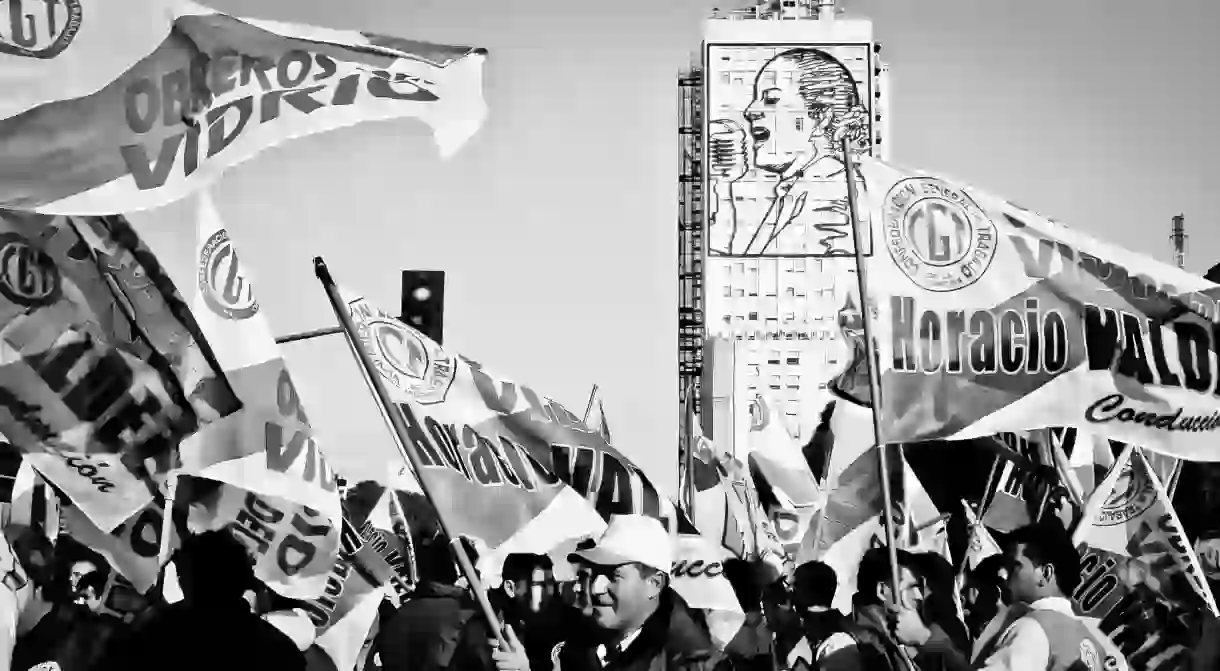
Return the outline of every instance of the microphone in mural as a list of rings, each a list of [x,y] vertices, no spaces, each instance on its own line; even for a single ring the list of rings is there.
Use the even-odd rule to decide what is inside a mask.
[[[825,51],[813,47],[785,50],[764,63],[755,75],[751,101],[741,112],[745,128],[735,120],[721,119],[708,123],[709,172],[715,197],[710,242],[710,253],[737,256],[849,256],[853,254],[841,142],[845,138],[862,151],[868,147],[871,124],[860,86],[846,65]],[[790,242],[779,238],[796,223],[799,236]],[[864,240],[866,254],[871,248],[871,241]],[[744,146],[745,150],[739,162],[738,151]]]
[[[749,169],[747,137],[745,129],[735,121],[724,119],[709,121],[708,138],[709,171],[717,196],[713,201],[711,214],[713,221],[719,220],[721,208],[725,208],[724,219],[728,224],[726,249],[732,249],[736,238],[738,216],[734,194],[734,184],[746,175]]]

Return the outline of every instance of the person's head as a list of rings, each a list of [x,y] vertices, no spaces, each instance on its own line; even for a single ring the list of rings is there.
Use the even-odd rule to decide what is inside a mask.
[[[244,545],[227,530],[222,529],[184,537],[181,546],[173,557],[184,601],[188,604],[211,602],[228,602],[242,599],[247,591],[253,589],[257,583],[254,577],[252,558]]]
[[[854,77],[842,63],[825,51],[809,48],[799,48],[783,52],[771,59],[759,72],[755,81],[753,100],[744,112],[752,138],[756,167],[767,172],[782,174],[792,168],[801,169],[819,155],[831,152],[842,137],[861,138],[867,125],[867,114],[862,105]],[[803,111],[804,115],[793,115],[794,111]]]
[[[832,608],[838,584],[838,577],[833,568],[821,561],[811,561],[797,567],[794,572],[792,594],[792,601],[797,610],[803,612],[828,610]]]
[[[1053,597],[1070,597],[1080,580],[1080,558],[1069,534],[1056,519],[1042,523],[1030,525],[1015,530],[1005,540],[1004,553],[1008,592],[1013,602],[1029,604],[1042,598]]]
[[[554,596],[555,585],[552,560],[545,555],[518,553],[506,557],[502,571],[503,584],[502,588],[507,598],[519,612],[538,613],[548,608]]]
[[[979,563],[973,570],[968,572],[962,592],[962,601],[967,625],[977,633],[998,614],[1001,604],[1005,602],[1007,572],[1004,566],[1005,560],[1003,555],[992,555]]]
[[[101,607],[107,581],[109,577],[107,573],[101,570],[93,570],[81,576],[73,591],[74,603],[94,612],[98,612]]]
[[[672,541],[659,520],[639,515],[619,515],[612,517],[604,534],[595,542],[585,544],[569,556],[569,560],[578,566],[578,574],[583,584],[582,588],[590,603],[594,623],[603,630],[624,633],[636,630],[657,610],[668,585],[673,558]]]
[[[879,606],[890,602],[893,594],[892,590],[891,567],[888,548],[880,547],[867,550],[858,565],[856,601],[862,606]],[[899,568],[898,603],[912,609],[919,610],[922,606],[924,599],[924,582],[915,571],[915,562],[911,554],[903,550],[896,550]]]

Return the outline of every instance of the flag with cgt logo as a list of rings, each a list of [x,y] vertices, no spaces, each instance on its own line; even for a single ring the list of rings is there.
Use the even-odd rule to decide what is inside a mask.
[[[342,515],[336,478],[318,444],[290,374],[255,293],[252,273],[240,256],[206,189],[197,198],[197,252],[195,314],[199,325],[244,407],[186,439],[180,449],[183,473],[225,483],[216,496],[208,500],[209,510],[196,516],[196,523],[211,528],[226,526],[245,542],[256,558],[256,575],[283,595],[295,598],[319,595],[336,556]]]
[[[880,416],[882,441],[889,443],[963,439],[1050,426],[1082,427],[1102,436],[1179,458],[1220,462],[1216,438],[1220,428],[1220,375],[1216,375],[1220,310],[1220,287],[1177,268],[1091,238],[1006,201],[940,177],[902,170],[868,157],[860,157],[866,189],[862,203],[875,239],[886,241],[885,249],[867,258],[869,303],[873,311],[884,409]]]
[[[122,217],[61,217],[0,211],[0,432],[22,450],[72,457],[100,454],[118,455],[116,463],[142,477],[149,468],[166,469],[174,444],[201,426],[234,412],[241,406],[198,331],[194,318],[157,260]],[[98,489],[107,486],[94,470],[87,473]]]
[[[7,0],[0,15],[0,151],[0,207],[55,213],[132,212],[173,202],[214,181],[226,170],[283,141],[371,120],[412,117],[431,125],[443,155],[453,152],[479,128],[486,113],[481,87],[484,50],[442,45],[375,34],[232,17],[186,0],[54,0]]]
[[[542,462],[551,452],[570,447],[553,444],[528,426],[513,422],[502,402],[515,406],[519,393],[533,404],[542,403],[534,392],[491,375],[478,364],[457,356],[354,293],[342,292],[355,327],[355,345],[364,349],[373,361],[395,405],[385,411],[400,413],[408,432],[404,438],[419,457],[420,471],[414,475],[426,486],[433,503],[455,533],[480,540],[489,551],[480,553],[479,567],[490,580],[496,577],[505,556],[517,552],[544,553],[566,540],[598,535],[606,526],[599,514],[564,478]]]

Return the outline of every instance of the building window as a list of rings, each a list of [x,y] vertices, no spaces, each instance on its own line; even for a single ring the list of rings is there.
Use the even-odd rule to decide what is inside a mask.
[[[734,290],[734,296],[740,298],[745,296],[745,290],[742,288],[738,288]]]
[[[794,297],[796,289],[792,286],[788,286],[785,290],[785,295],[789,297]]]
[[[724,297],[731,297],[732,295],[733,288],[730,286],[725,285],[723,292]]]
[[[723,320],[726,324],[731,323],[731,316],[729,315],[725,315],[724,317],[723,315]]]
[[[776,72],[773,70],[768,70],[763,73],[763,84],[770,85],[775,85],[776,81]]]
[[[803,122],[804,120],[802,116],[799,115],[794,118],[794,129],[799,132],[803,130]]]
[[[777,365],[781,364],[780,353],[778,350],[768,350],[768,356],[767,363],[771,365]],[[778,380],[778,376],[775,376],[777,382]]]
[[[770,375],[770,385],[772,389],[778,390],[781,385],[781,376],[777,374]]]
[[[748,368],[750,376],[755,377],[760,376],[760,366],[757,364],[751,364]]]
[[[730,83],[730,73],[726,72],[721,72],[720,79],[721,83],[726,85]]]
[[[737,262],[734,268],[735,272],[739,274],[744,274],[745,270],[745,266],[744,262]]]
[[[749,321],[756,321],[758,318],[758,313],[756,312],[749,312],[748,317]]]
[[[826,390],[827,388],[827,383],[825,382],[820,382],[822,383],[818,383],[818,389],[821,390]]]
[[[795,312],[788,311],[784,313],[783,318],[785,322],[791,322],[795,321],[796,317]]]
[[[788,381],[788,387],[791,389],[799,389],[800,383],[800,375],[790,375]]]
[[[806,260],[802,258],[793,260],[794,270],[796,272],[802,272],[802,273],[806,271]]]
[[[800,365],[800,350],[792,350],[787,353],[786,363],[789,365]]]

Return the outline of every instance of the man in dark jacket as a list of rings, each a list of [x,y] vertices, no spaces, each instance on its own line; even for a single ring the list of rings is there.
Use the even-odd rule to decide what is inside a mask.
[[[453,561],[453,556],[444,536],[416,539],[416,562],[421,581],[410,599],[380,627],[375,646],[383,669],[387,671],[437,671],[443,669],[489,671],[495,668],[487,643],[489,630],[478,605],[471,596],[468,589],[458,586],[459,572]],[[463,544],[472,563],[477,559],[472,546],[463,539]]]
[[[256,585],[251,558],[245,547],[226,529],[186,537],[174,557],[183,599],[151,617],[128,641],[112,650],[111,656],[97,668],[118,671],[149,671],[170,668],[184,670],[264,671],[268,670],[305,671],[305,659],[292,640],[253,612],[244,595]]]
[[[592,626],[586,635],[573,635],[560,646],[554,658],[558,671],[721,671],[728,668],[727,658],[715,648],[706,629],[699,624],[699,619],[668,584],[673,560],[672,540],[657,519],[636,515],[612,516],[607,529],[598,541],[580,549],[568,558],[579,566],[579,574],[590,600]],[[501,671],[513,669],[502,651],[497,656]]]

